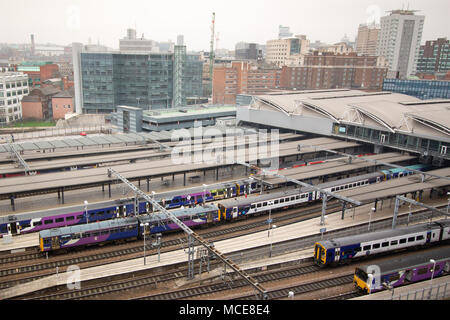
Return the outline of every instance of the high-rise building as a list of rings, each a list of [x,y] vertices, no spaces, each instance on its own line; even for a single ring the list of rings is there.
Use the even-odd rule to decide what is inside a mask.
[[[309,42],[304,35],[297,35],[293,38],[273,40],[267,41],[266,46],[266,62],[274,64],[280,67],[286,65],[288,59],[290,59],[294,56],[302,55],[306,54],[309,50]]]
[[[357,38],[356,43],[356,52],[361,55],[367,55],[372,56],[376,55],[378,36],[380,30],[380,26],[375,24],[360,24],[358,30]]]
[[[0,124],[6,124],[18,120],[22,118],[22,100],[29,92],[28,79],[28,75],[21,72],[2,72],[0,75]]]
[[[134,53],[112,52],[78,52],[79,57],[74,62],[75,101],[78,114],[81,107],[83,113],[109,113],[115,111],[118,105],[123,105],[136,107],[146,110],[172,107],[184,103],[186,97],[202,95],[202,69],[203,65],[199,55],[186,54],[186,46],[177,46],[177,53]]]
[[[450,41],[445,38],[439,38],[436,40],[426,41],[425,45],[420,47],[419,58],[417,66],[417,73],[421,75],[432,75],[438,79],[444,78],[450,70]]]
[[[416,67],[419,56],[419,51],[425,17],[422,15],[415,15],[415,11],[407,10],[394,10],[387,16],[381,17],[380,22],[380,29],[377,44],[377,55],[385,57],[389,67],[389,74],[394,77],[405,78],[416,74]]]

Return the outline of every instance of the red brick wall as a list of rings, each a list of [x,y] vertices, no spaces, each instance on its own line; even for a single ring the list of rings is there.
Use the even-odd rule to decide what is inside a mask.
[[[231,67],[218,67],[214,68],[213,85],[213,103],[235,104],[236,100],[236,94],[258,94],[269,91],[280,85],[281,70],[275,69],[253,69],[248,62],[234,61],[236,62],[232,62]]]
[[[70,113],[74,112],[74,107],[73,100],[72,98],[58,97],[53,97],[52,99],[52,103],[53,119],[55,120],[60,119],[64,119],[66,113]]]
[[[47,64],[49,65],[44,65],[40,67],[40,70],[41,82],[45,80],[50,79],[55,77],[55,73],[59,71],[59,68],[57,64]]]
[[[32,102],[22,101],[22,110],[23,118],[26,119],[32,118],[35,119],[44,119],[42,104],[41,102]]]

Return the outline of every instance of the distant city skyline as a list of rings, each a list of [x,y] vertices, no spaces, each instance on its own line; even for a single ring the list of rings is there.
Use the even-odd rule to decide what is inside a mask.
[[[220,34],[217,48],[234,50],[235,44],[242,41],[263,44],[268,40],[278,39],[278,25],[288,26],[293,34],[304,34],[312,43],[317,40],[331,44],[339,42],[345,35],[353,42],[356,36],[359,24],[377,20],[391,10],[402,9],[419,10],[418,14],[425,16],[422,44],[426,41],[444,37],[449,38],[450,22],[447,15],[450,10],[450,0],[412,0],[408,1],[396,0],[325,0],[313,1],[283,0],[276,2],[266,0],[230,1],[197,0],[193,2],[187,2],[180,0],[170,0],[156,4],[150,1],[130,0],[123,2],[116,2],[101,0],[90,1],[86,0],[49,0],[38,2],[32,0],[0,1],[0,10],[5,13],[0,21],[0,25],[3,31],[0,35],[0,43],[31,43],[30,35],[34,34],[36,44],[51,43],[61,45],[68,45],[74,42],[88,43],[89,37],[93,44],[99,43],[115,49],[119,48],[119,40],[125,36],[128,28],[135,28],[138,39],[143,34],[146,39],[162,42],[170,40],[176,44],[177,35],[183,35],[188,51],[209,51],[211,35],[211,23],[212,11],[216,14],[215,32]]]

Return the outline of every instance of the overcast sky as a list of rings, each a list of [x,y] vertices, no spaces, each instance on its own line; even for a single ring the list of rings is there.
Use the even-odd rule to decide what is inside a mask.
[[[54,43],[64,45],[74,42],[88,43],[90,37],[93,44],[98,42],[113,48],[118,48],[118,39],[124,37],[127,28],[137,28],[137,34],[146,38],[158,41],[176,40],[177,34],[183,34],[188,50],[209,50],[212,12],[216,12],[216,23],[215,30],[219,35],[218,47],[233,50],[236,43],[241,41],[265,44],[267,40],[276,39],[279,25],[289,26],[293,34],[305,34],[311,42],[318,40],[328,43],[336,43],[346,34],[352,40],[356,37],[358,25],[386,15],[385,11],[407,7],[421,11],[415,14],[425,15],[425,21],[422,42],[440,37],[450,38],[450,0],[279,0],[120,0],[39,0],[0,0],[1,26],[0,43],[30,43],[30,34],[35,34],[36,43]]]

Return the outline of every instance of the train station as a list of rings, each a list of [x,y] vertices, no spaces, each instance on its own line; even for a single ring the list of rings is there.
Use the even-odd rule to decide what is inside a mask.
[[[450,150],[449,100],[424,101],[402,94],[387,92],[368,92],[350,89],[271,92],[250,97],[247,104],[229,108],[195,111],[207,120],[202,127],[193,115],[175,111],[153,115],[161,124],[152,124],[149,113],[145,115],[145,130],[129,130],[129,123],[123,119],[125,112],[138,111],[124,105],[117,121],[127,128],[119,132],[39,139],[10,139],[0,145],[0,299],[60,300],[64,299],[149,300],[193,299],[202,300],[344,300],[448,298],[450,294],[449,256]],[[369,265],[381,265],[379,272],[369,273]],[[424,270],[419,277],[413,272],[414,268]]]

